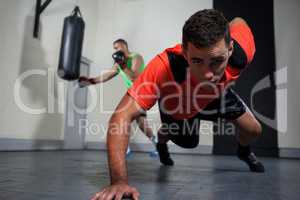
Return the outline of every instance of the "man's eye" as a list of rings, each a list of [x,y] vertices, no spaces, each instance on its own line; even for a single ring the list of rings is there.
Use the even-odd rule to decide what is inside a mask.
[[[223,63],[225,61],[223,60],[217,60],[213,62],[212,61],[212,65],[218,65]]]
[[[200,60],[193,59],[192,62],[194,64],[199,64],[204,63],[202,62],[204,61]]]

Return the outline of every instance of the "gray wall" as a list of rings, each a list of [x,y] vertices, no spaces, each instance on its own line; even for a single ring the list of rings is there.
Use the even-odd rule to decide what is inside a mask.
[[[35,4],[36,0],[1,0],[0,3],[0,75],[1,73],[0,85],[1,96],[0,103],[0,138],[32,140],[40,139],[47,140],[61,140],[63,137],[63,114],[59,112],[59,107],[64,106],[63,93],[59,97],[58,86],[64,87],[64,82],[56,78],[56,71],[58,64],[58,59],[63,22],[64,17],[70,14],[74,6],[74,1],[68,0],[53,1],[41,16],[41,31],[39,40],[33,38],[33,28]],[[87,22],[86,34],[83,54],[89,57],[93,57],[94,53],[96,34],[96,17],[97,0],[85,0],[83,1],[77,1],[81,7],[84,16]],[[30,76],[19,83],[19,90],[15,92],[16,81],[25,73],[32,72],[33,69],[42,74]],[[15,98],[14,92],[20,93],[20,98]],[[35,110],[42,108],[46,110]],[[20,104],[24,103],[25,107]],[[50,81],[48,84],[48,76]]]
[[[300,33],[300,1],[296,0],[286,0],[288,1],[275,0],[274,8],[275,10],[275,36],[277,69],[282,71],[277,72],[277,83],[284,82],[288,83],[279,87],[277,98],[278,106],[277,105],[278,110],[279,138],[279,148],[300,148],[300,133],[299,135],[300,125],[299,121],[300,113],[300,83],[299,85],[300,77],[300,69],[299,65],[300,45],[299,39]]]

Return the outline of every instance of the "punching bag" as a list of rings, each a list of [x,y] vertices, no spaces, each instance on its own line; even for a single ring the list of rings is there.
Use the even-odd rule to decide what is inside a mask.
[[[63,32],[62,36],[60,53],[59,60],[58,72],[58,76],[65,80],[75,80],[79,78],[80,74],[80,65],[82,49],[84,34],[85,24],[81,14],[78,6],[76,6],[71,15],[64,19]]]

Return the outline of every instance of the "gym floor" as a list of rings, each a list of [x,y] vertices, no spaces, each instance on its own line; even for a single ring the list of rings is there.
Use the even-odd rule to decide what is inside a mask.
[[[234,157],[226,156],[173,155],[175,162],[175,167],[163,167],[156,158],[151,158],[147,153],[133,153],[128,160],[128,164],[130,183],[134,186],[138,188],[141,194],[141,200],[181,200],[218,199],[222,200],[231,199],[256,200],[299,199],[300,177],[300,160],[294,160],[270,158],[261,158],[266,168],[266,173],[262,174],[250,173],[245,164]],[[46,152],[0,152],[0,200],[87,200],[100,188],[109,183],[108,171],[106,161],[106,152],[102,151],[50,151]]]

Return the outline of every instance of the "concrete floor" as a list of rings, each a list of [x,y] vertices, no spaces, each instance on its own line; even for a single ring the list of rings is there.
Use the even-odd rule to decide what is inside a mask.
[[[223,200],[229,199],[258,200],[300,199],[300,160],[290,160],[266,158],[261,159],[264,163],[267,170],[266,174],[260,174],[250,173],[246,165],[234,157],[213,156],[179,155],[173,155],[176,165],[173,167],[162,167],[155,158],[150,158],[148,154],[140,153],[134,153],[128,161],[129,173],[131,184],[137,187],[141,193],[141,200],[197,200],[201,199],[206,200],[218,199]],[[0,153],[0,200],[87,200],[100,188],[108,184],[109,180],[108,171],[106,163],[106,152],[96,151],[55,151],[51,152],[4,152]]]

